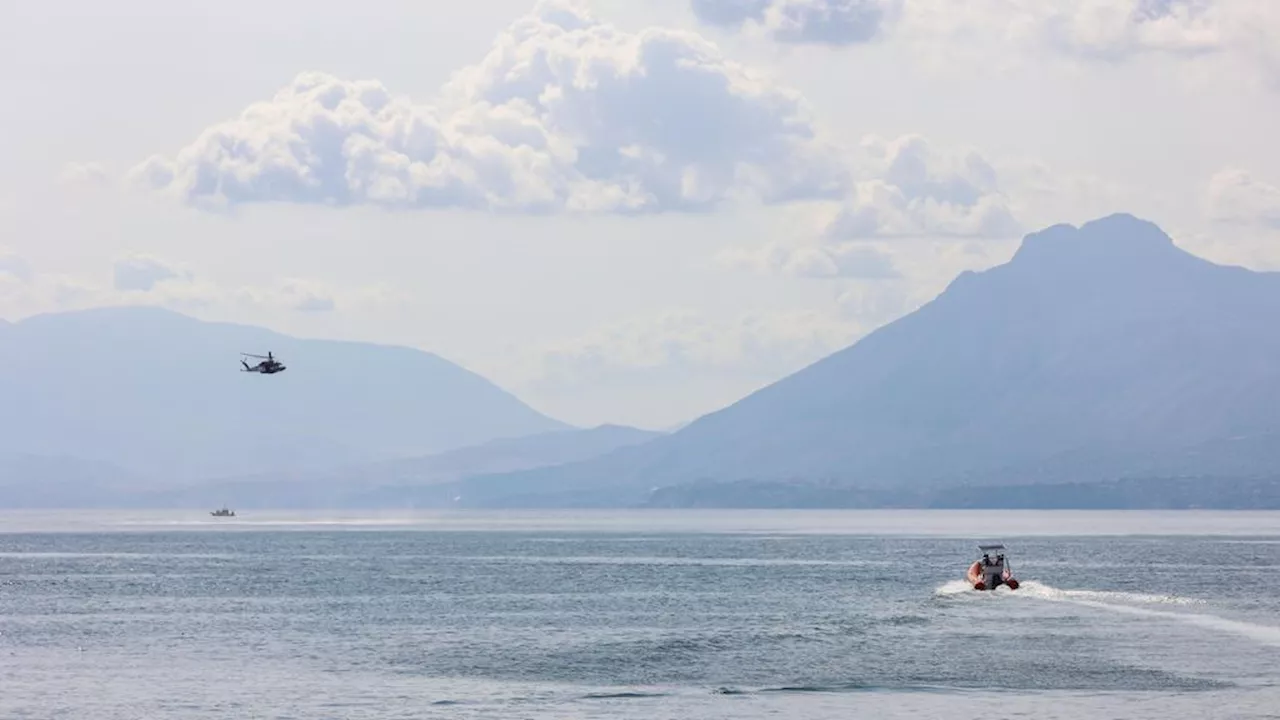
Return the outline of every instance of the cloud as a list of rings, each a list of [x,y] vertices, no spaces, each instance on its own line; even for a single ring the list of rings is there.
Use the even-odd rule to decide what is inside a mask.
[[[924,43],[953,40],[972,43],[975,36],[994,37],[1007,43],[1107,61],[1116,61],[1147,52],[1191,56],[1218,51],[1228,45],[1241,18],[1257,15],[1270,0],[927,0],[689,0],[694,14],[705,25],[762,33],[781,43],[845,46],[868,42],[889,35],[904,35]]]
[[[1256,225],[1280,229],[1280,187],[1255,179],[1250,173],[1240,169],[1231,168],[1223,170],[1212,176],[1208,184],[1207,195],[1209,214],[1215,221]]]
[[[1221,49],[1224,42],[1220,18],[1222,5],[1254,2],[1254,0],[1023,0],[970,0],[960,3],[949,0],[908,0],[900,27],[902,35],[925,46],[955,42],[987,44],[991,42],[1031,50],[1042,50],[1112,63],[1150,52],[1192,57]]]
[[[409,300],[405,294],[385,286],[337,287],[312,279],[284,277],[262,285],[239,285],[218,283],[197,276],[163,260],[151,258],[156,269],[153,276],[141,275],[142,279],[157,278],[149,287],[143,282],[122,285],[118,281],[111,293],[100,293],[103,302],[149,303],[178,308],[214,308],[243,311],[283,311],[307,314],[321,314],[339,311],[378,311],[404,304]]]
[[[176,269],[159,259],[145,255],[136,255],[116,261],[113,268],[113,287],[120,291],[150,291],[159,283],[173,279],[191,281],[190,273]]]
[[[274,312],[281,311],[311,314],[335,312],[339,310],[362,311],[384,310],[408,302],[404,294],[384,286],[337,288],[315,280],[298,278],[281,278],[263,285],[241,285],[223,284],[204,279],[175,263],[152,256],[139,254],[119,259],[113,264],[111,283],[103,284],[87,279],[57,274],[33,272],[21,257],[0,249],[0,310],[10,315],[122,304],[156,305],[178,309],[211,309],[246,312]]]
[[[847,175],[838,153],[820,137],[809,109],[797,92],[772,85],[722,56],[716,47],[694,34],[654,27],[630,34],[595,19],[570,0],[542,0],[531,13],[508,26],[482,61],[457,73],[434,104],[418,104],[371,80],[347,80],[317,72],[302,73],[268,100],[251,105],[236,118],[211,127],[171,158],[154,156],[131,171],[131,178],[203,207],[228,207],[246,203],[285,202],[341,206],[366,204],[398,209],[444,207],[522,213],[569,211],[635,213],[706,211],[734,197],[756,197],[768,202],[832,196],[845,190]]]
[[[922,263],[942,261],[946,244],[959,240],[969,263],[986,257],[976,241],[991,243],[1016,240],[1026,231],[1014,212],[1023,205],[1003,190],[1002,171],[975,150],[938,149],[918,135],[904,135],[891,140],[869,135],[862,142],[852,164],[857,180],[849,196],[840,203],[819,202],[796,214],[797,239],[771,242],[756,248],[729,247],[715,257],[721,265],[795,277],[867,280],[896,280],[904,277],[899,264],[902,254],[923,253]],[[1045,193],[1074,200],[1083,195],[1068,182],[1041,165],[1025,168],[1015,163],[1001,164],[1013,176],[1015,188],[1035,205]],[[923,246],[896,242],[909,239],[930,241]]]
[[[952,64],[960,53],[982,52],[987,62],[1010,63],[1009,53],[1043,53],[1090,62],[1116,64],[1144,56],[1162,56],[1186,61],[1217,55],[1236,60],[1280,91],[1280,4],[1272,0],[689,0],[693,13],[702,24],[764,36],[783,44],[817,44],[841,48],[881,39],[909,44],[918,56]]]
[[[731,248],[717,257],[720,262],[729,266],[804,278],[876,280],[900,279],[902,276],[889,253],[882,248],[864,243],[848,243],[826,244],[809,241],[796,244],[777,242],[755,249],[747,250]]]
[[[0,317],[14,318],[53,310],[86,307],[103,304],[102,298],[109,291],[84,280],[56,273],[39,272],[25,258],[10,250],[0,246]]]
[[[29,264],[24,258],[10,250],[0,246],[0,280],[7,280],[12,282],[25,283],[29,282],[33,275]]]
[[[857,183],[854,191],[827,225],[824,235],[833,240],[850,240],[883,237],[981,237],[1004,238],[1018,235],[1023,227],[1014,217],[1010,202],[1000,187],[995,168],[977,152],[947,153],[936,151],[922,136],[906,135],[892,140],[869,137],[862,142],[866,171],[870,178]]]
[[[1029,13],[1044,41],[1064,52],[1109,61],[1121,60],[1141,53],[1160,53],[1189,56],[1216,51],[1222,47],[1222,31],[1215,16],[1216,4],[1213,0],[1127,0],[1119,3],[1114,0],[1075,0],[1056,7],[1051,3],[1025,4],[1023,12]]]
[[[169,283],[151,289],[137,291],[134,302],[147,302],[174,307],[203,308],[214,307],[245,310],[282,310],[301,313],[328,313],[340,308],[339,292],[315,281],[288,278],[263,286],[228,286],[190,278],[183,282]]]
[[[682,308],[635,316],[589,330],[581,336],[519,348],[501,370],[494,369],[504,382],[537,404],[555,408],[557,415],[583,425],[617,421],[655,427],[685,422],[712,409],[725,406],[853,342],[863,331],[857,322],[839,316],[832,305],[825,309],[748,313],[727,317],[714,317]],[[618,407],[630,408],[626,419],[618,418]],[[588,386],[590,393],[576,392]]]
[[[737,27],[751,20],[761,21],[773,0],[690,0],[691,9],[699,21],[709,25],[721,27]]]
[[[273,298],[274,303],[291,309],[298,312],[311,313],[331,312],[337,309],[337,302],[333,291],[318,283],[296,279],[286,279],[270,290],[268,294]]]
[[[911,285],[903,283],[877,285],[855,284],[843,289],[836,300],[837,316],[847,321],[856,322],[866,333],[916,310],[937,296],[938,289],[922,284]]]
[[[8,269],[0,269],[0,316],[13,318],[52,310],[99,305],[102,292],[91,284],[68,276],[33,271],[25,260],[13,255],[7,255],[0,259]]]
[[[691,8],[699,21],[708,25],[763,33],[783,44],[813,44],[839,47],[869,42],[881,36],[882,32],[901,12],[903,0],[691,0]]]
[[[581,383],[588,379],[620,373],[665,369],[720,372],[729,370],[778,378],[851,343],[862,332],[858,323],[829,312],[807,311],[744,314],[731,320],[714,321],[692,311],[674,310],[663,313],[630,319],[596,329],[583,336],[537,348],[539,382]]]
[[[956,52],[993,48],[1000,58],[1012,50],[1023,52],[1043,52],[1091,62],[1118,63],[1144,56],[1161,56],[1188,61],[1211,56],[1230,58],[1269,83],[1274,89],[1280,89],[1280,4],[1272,0],[1005,0],[907,0],[901,20],[895,24],[895,38],[911,44],[918,53],[943,61],[953,61]]]
[[[312,279],[284,277],[263,285],[231,285],[215,283],[188,275],[181,281],[170,281],[159,284],[149,291],[129,293],[130,302],[148,302],[172,307],[207,308],[246,311],[282,311],[306,314],[321,314],[339,312],[383,311],[409,302],[408,295],[386,286],[338,287]]]
[[[86,163],[74,162],[67,164],[58,178],[62,183],[70,185],[92,185],[99,186],[108,184],[110,179],[104,167],[97,163],[90,162]]]

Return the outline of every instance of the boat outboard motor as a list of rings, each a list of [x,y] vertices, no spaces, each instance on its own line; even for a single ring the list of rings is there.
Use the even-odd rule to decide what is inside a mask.
[[[1000,564],[993,564],[984,568],[984,578],[987,588],[993,590],[1003,583],[1003,566]]]

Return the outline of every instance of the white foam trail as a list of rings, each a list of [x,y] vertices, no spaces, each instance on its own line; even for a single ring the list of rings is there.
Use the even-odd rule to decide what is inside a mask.
[[[1203,604],[1203,600],[1162,595],[1153,595],[1137,593],[1077,590],[1062,590],[1033,581],[1022,583],[1018,595],[1057,602],[1066,602],[1121,613],[1145,617],[1173,620],[1220,632],[1228,632],[1267,645],[1280,647],[1280,627],[1227,619],[1208,614],[1164,611],[1141,606],[1141,604]]]
[[[1263,625],[1228,619],[1206,614],[1192,613],[1180,613],[1155,610],[1147,608],[1110,605],[1103,603],[1087,603],[1094,606],[1135,615],[1173,619],[1212,630],[1232,633],[1266,645],[1280,647],[1280,627]]]
[[[970,592],[976,592],[966,581],[960,580],[948,581],[934,590],[935,596],[951,596],[958,595]]]
[[[1059,589],[1036,581],[1025,581],[1020,584],[1018,594],[1048,600],[1111,603],[1187,605],[1203,604],[1204,600],[1177,596],[1114,591],[1076,590]]]
[[[1010,590],[1007,586],[999,586],[993,590],[977,591],[965,580],[952,580],[934,589],[934,595],[938,597],[958,596],[967,594],[976,597],[986,597],[1001,596],[1021,591]]]

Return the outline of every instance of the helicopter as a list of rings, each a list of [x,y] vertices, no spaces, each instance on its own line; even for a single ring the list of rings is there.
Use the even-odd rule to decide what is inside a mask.
[[[263,361],[251,367],[246,360],[242,360],[243,367],[242,372],[255,372],[263,374],[273,374],[286,370],[286,366],[280,363],[274,359],[273,354],[269,351],[267,356],[242,353],[243,356],[261,359]]]

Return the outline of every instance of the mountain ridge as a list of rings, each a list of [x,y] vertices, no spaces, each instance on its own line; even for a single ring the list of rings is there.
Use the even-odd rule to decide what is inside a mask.
[[[78,507],[187,508],[229,505],[241,509],[402,509],[451,507],[454,500],[448,484],[476,472],[542,467],[597,456],[611,449],[644,442],[662,433],[619,425],[607,424],[585,429],[558,430],[511,438],[502,438],[433,455],[389,460],[318,471],[277,472],[202,481],[176,488],[149,488],[118,468],[66,458],[0,457],[0,507]],[[20,477],[23,473],[42,482],[4,482],[5,477]]]
[[[61,313],[45,313],[0,327],[0,388],[7,402],[0,416],[0,454],[73,455],[86,461],[109,463],[157,482],[175,483],[219,476],[291,469],[316,469],[447,450],[490,440],[572,427],[532,409],[513,394],[477,374],[438,355],[405,346],[303,338],[253,326],[201,320],[170,310],[145,306],[118,306]],[[240,372],[239,353],[270,350],[289,367],[286,372],[265,377]]]
[[[1280,275],[1213,263],[1182,250],[1156,224],[1120,212],[1076,226],[1060,224],[1029,234],[1009,262],[981,271],[961,273],[931,302],[842,349],[663,438],[570,466],[470,478],[465,487],[477,506],[523,502],[642,503],[656,488],[701,481],[824,482],[873,490],[982,483],[1065,482],[1174,470],[1182,450],[1245,432],[1270,433],[1280,429],[1268,409],[1280,400],[1280,376],[1264,359],[1280,354],[1280,339],[1268,318],[1280,311]],[[1280,469],[1269,455],[1257,453],[1254,470]]]

